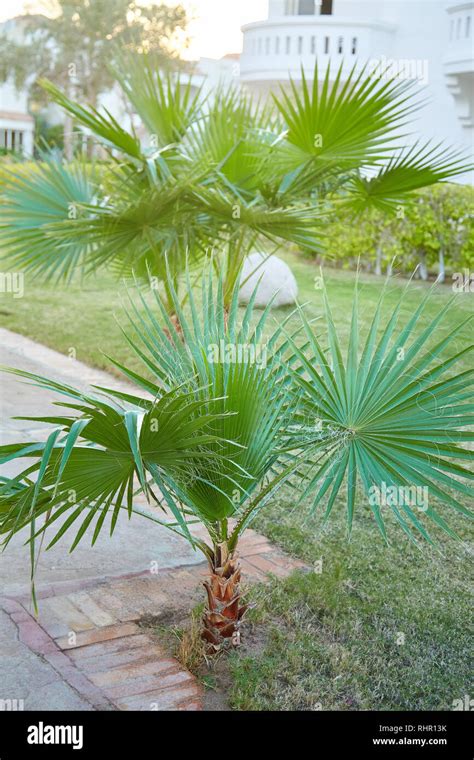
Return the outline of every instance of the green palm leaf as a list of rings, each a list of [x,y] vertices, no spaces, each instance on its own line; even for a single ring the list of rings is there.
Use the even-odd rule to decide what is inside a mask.
[[[208,267],[203,274],[199,306],[188,277],[185,284],[187,308],[185,312],[171,283],[174,310],[179,322],[179,328],[168,318],[164,302],[157,291],[153,292],[157,313],[139,291],[141,313],[131,297],[128,309],[129,325],[128,342],[156,379],[167,387],[183,384],[193,390],[203,402],[214,397],[221,415],[212,426],[221,457],[217,466],[206,470],[196,467],[194,480],[181,486],[181,499],[200,517],[212,522],[237,516],[252,503],[253,494],[266,474],[270,475],[283,450],[296,398],[282,374],[277,352],[262,343],[262,333],[269,310],[264,313],[256,326],[251,328],[252,300],[240,320],[238,309],[238,284],[234,290],[229,312],[225,310],[222,276],[215,284],[211,276],[212,268]]]
[[[433,506],[433,501],[441,502],[467,516],[473,516],[458,496],[473,496],[474,490],[465,482],[473,479],[473,473],[455,460],[473,461],[472,452],[463,445],[474,438],[467,428],[474,422],[470,393],[474,382],[474,370],[467,369],[453,376],[452,369],[466,358],[474,346],[452,354],[447,353],[460,331],[467,328],[470,318],[436,343],[433,339],[450,305],[445,306],[427,327],[419,328],[430,293],[425,297],[416,311],[404,326],[397,327],[403,295],[384,328],[380,330],[383,294],[373,316],[362,351],[359,357],[359,317],[356,285],[347,357],[343,357],[327,297],[324,290],[327,331],[325,344],[316,335],[302,313],[302,317],[308,344],[305,352],[291,338],[289,342],[299,362],[292,370],[293,377],[304,393],[302,416],[320,427],[309,439],[315,462],[307,475],[303,496],[312,495],[314,510],[327,493],[326,519],[346,480],[348,524],[351,529],[356,498],[356,483],[361,483],[378,527],[386,538],[383,511],[391,510],[402,528],[413,538],[413,529],[431,541],[424,524],[425,516],[451,534],[451,530]]]
[[[126,509],[130,515],[141,512],[133,504],[135,478],[148,499],[163,508],[162,498],[154,492],[158,486],[166,495],[166,504],[173,514],[174,521],[161,520],[151,513],[145,516],[178,532],[196,546],[187,526],[187,517],[174,493],[179,483],[192,481],[196,467],[214,467],[219,454],[215,432],[211,429],[222,413],[216,409],[212,399],[196,400],[195,395],[178,388],[150,397],[126,395],[126,400],[102,392],[97,396],[81,393],[73,388],[27,372],[3,368],[7,371],[20,376],[37,386],[56,391],[69,400],[57,402],[75,413],[69,417],[56,418],[58,426],[44,443],[22,443],[0,447],[0,462],[5,463],[19,457],[34,459],[34,463],[14,478],[3,478],[0,487],[0,531],[6,545],[17,532],[30,525],[32,575],[36,564],[35,539],[54,527],[55,531],[48,544],[48,548],[58,542],[75,523],[79,525],[70,550],[74,549],[90,529],[94,544],[110,516],[110,533],[114,531],[121,510]],[[53,422],[52,418],[36,418],[36,422]],[[37,529],[38,518],[45,518],[41,527]],[[38,473],[35,483],[29,476]]]
[[[271,163],[275,174],[286,174],[280,186],[280,192],[299,197],[307,195],[323,184],[339,178],[345,183],[349,180],[362,210],[369,206],[373,195],[378,194],[381,208],[386,195],[386,207],[395,204],[392,194],[395,190],[398,203],[405,198],[407,192],[468,171],[469,167],[459,154],[453,151],[439,150],[440,145],[401,151],[395,147],[400,141],[400,129],[406,125],[410,116],[420,107],[413,96],[413,84],[388,77],[383,81],[369,74],[366,67],[358,71],[356,67],[343,79],[343,63],[335,73],[328,66],[323,82],[319,80],[317,62],[310,86],[302,70],[301,84],[291,81],[289,90],[281,88],[280,96],[272,96],[286,126],[283,139],[273,153]],[[360,179],[353,173],[367,167],[380,167],[381,163],[386,165],[372,183]]]
[[[352,177],[347,187],[348,195],[345,201],[352,211],[358,214],[372,207],[384,212],[394,213],[404,203],[414,190],[444,181],[455,175],[470,171],[472,166],[462,160],[462,153],[454,150],[447,151],[445,147],[416,144],[409,149],[400,151],[373,177],[367,178],[360,176]]]
[[[265,144],[274,140],[276,125],[274,116],[269,109],[233,87],[226,89],[221,88],[216,92],[212,103],[189,131],[183,148],[189,157],[193,158],[203,166],[211,167],[217,181],[232,190],[237,197],[248,198],[264,186],[266,174],[265,169]]]
[[[116,78],[126,96],[150,133],[155,138],[154,148],[180,143],[190,127],[199,119],[206,99],[202,93],[202,88],[196,86],[191,77],[183,84],[181,77],[171,72],[161,72],[148,55],[135,56],[122,54],[114,70]]]
[[[342,82],[343,65],[335,72],[328,66],[324,79],[320,81],[317,62],[310,86],[302,69],[301,84],[291,80],[289,91],[282,88],[280,94],[272,97],[286,124],[284,149],[281,153],[282,166],[287,172],[304,171],[305,182],[312,181],[313,185],[329,171],[346,172],[366,163],[373,163],[390,152],[394,132],[402,125],[417,106],[411,99],[410,85],[389,79],[381,84],[376,78],[368,76],[366,68],[357,72],[356,66]],[[274,158],[278,161],[278,152]]]
[[[60,256],[55,249],[55,236],[53,232],[58,224],[69,229],[69,223],[82,217],[84,205],[89,204],[97,208],[97,197],[98,177],[97,172],[83,164],[77,163],[66,166],[51,158],[43,156],[43,160],[27,172],[20,164],[3,172],[4,184],[2,188],[0,243],[15,265],[25,270],[48,277],[68,278],[76,267],[81,267],[89,250],[88,240],[71,234],[61,243]]]
[[[60,107],[71,115],[78,123],[91,130],[107,148],[120,150],[130,158],[140,162],[144,159],[138,138],[126,131],[104,107],[103,114],[91,106],[85,107],[67,97],[60,89],[47,79],[43,79],[38,82],[43,88]]]

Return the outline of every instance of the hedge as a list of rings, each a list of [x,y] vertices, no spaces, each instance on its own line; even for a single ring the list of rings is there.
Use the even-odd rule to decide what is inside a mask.
[[[447,183],[427,188],[414,194],[412,202],[405,207],[400,207],[395,217],[389,217],[379,211],[373,211],[355,220],[348,217],[342,213],[331,216],[326,225],[327,232],[325,262],[344,268],[356,268],[359,262],[363,269],[379,274],[392,270],[409,274],[419,265],[418,276],[427,280],[430,274],[444,280],[447,272],[457,272],[474,268],[474,187]]]

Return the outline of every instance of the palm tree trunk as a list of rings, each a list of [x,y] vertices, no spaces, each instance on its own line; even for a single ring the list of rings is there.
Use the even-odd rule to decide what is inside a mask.
[[[375,275],[381,276],[382,274],[382,246],[380,241],[376,249],[376,254],[375,269],[374,271]]]
[[[230,646],[238,646],[240,642],[240,624],[249,605],[241,604],[241,593],[240,589],[241,571],[238,553],[236,550],[230,552],[226,541],[216,545],[213,554],[209,559],[210,573],[210,579],[204,583],[207,594],[207,604],[204,612],[202,637],[208,643],[208,652],[214,654]]]
[[[64,119],[63,130],[64,154],[67,161],[73,161],[73,154],[74,150],[73,145],[73,122],[72,117],[68,114],[66,114]]]
[[[426,256],[425,251],[421,250],[419,252],[419,276],[421,280],[426,281],[428,280],[428,270],[426,260]]]
[[[444,283],[445,281],[446,276],[445,269],[444,248],[441,246],[439,250],[439,267],[438,282]]]

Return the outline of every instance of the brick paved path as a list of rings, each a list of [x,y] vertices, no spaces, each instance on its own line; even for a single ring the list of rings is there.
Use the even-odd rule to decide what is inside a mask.
[[[152,636],[139,627],[138,622],[145,614],[156,616],[176,609],[177,600],[188,609],[204,597],[202,583],[208,572],[206,562],[202,564],[125,576],[104,582],[92,579],[47,585],[38,590],[40,612],[38,621],[29,613],[29,596],[0,599],[0,606],[18,629],[19,640],[55,670],[59,677],[93,710],[202,710],[202,689],[193,676],[163,649]],[[241,542],[240,550],[243,571],[248,582],[266,582],[271,574],[284,578],[303,563],[288,557],[255,532],[249,529]],[[47,708],[47,689],[44,702]]]

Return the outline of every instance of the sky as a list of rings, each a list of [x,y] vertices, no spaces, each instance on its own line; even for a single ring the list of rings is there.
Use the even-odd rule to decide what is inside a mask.
[[[241,25],[248,22],[260,20],[267,17],[268,0],[180,0],[196,18],[188,28],[193,41],[185,57],[193,59],[201,57],[219,58],[227,53],[240,52],[242,44]],[[19,15],[27,9],[33,12],[41,10],[41,2],[33,0],[0,0],[0,21]],[[145,5],[147,0],[141,0],[141,4]]]

